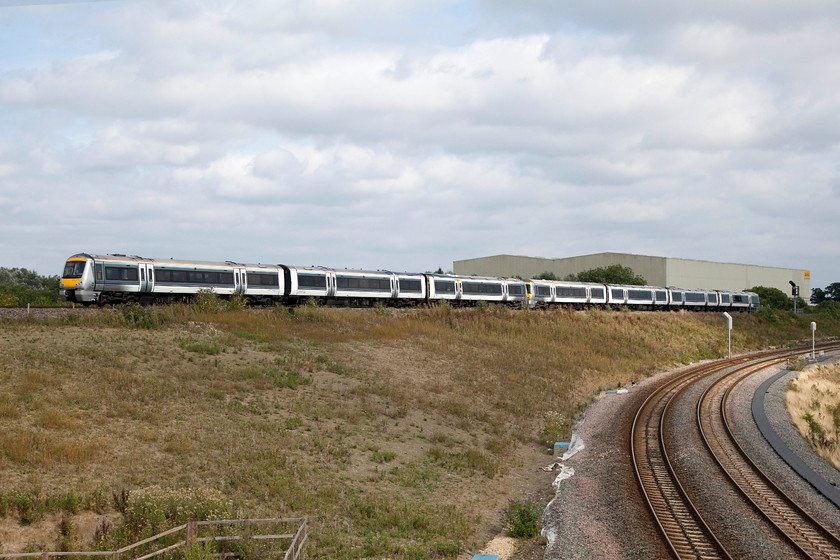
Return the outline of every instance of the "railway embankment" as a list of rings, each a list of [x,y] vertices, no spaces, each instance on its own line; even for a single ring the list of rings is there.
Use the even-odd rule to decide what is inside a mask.
[[[720,357],[726,352],[725,324],[717,314],[430,309],[399,311],[384,309],[248,309],[225,311],[177,306],[60,312],[50,317],[0,316],[0,465],[6,474],[0,484],[0,544],[3,552],[87,547],[100,538],[113,551],[121,538],[136,537],[151,527],[180,524],[179,509],[166,506],[175,492],[188,490],[195,516],[213,511],[239,517],[306,517],[310,520],[308,558],[468,558],[505,529],[508,500],[549,502],[554,474],[539,469],[551,463],[550,443],[568,439],[572,426],[593,401],[582,430],[592,430],[600,407],[614,407],[633,398],[635,388],[682,364]],[[601,550],[620,557],[640,518],[622,514],[626,489],[615,472],[600,479],[582,462],[574,477],[575,495],[557,495],[557,506],[598,501],[600,510],[557,529],[583,543],[597,535],[614,535]],[[736,315],[732,351],[741,352],[807,337],[809,318]],[[620,435],[626,419],[620,408],[607,408],[600,427],[587,439],[585,456],[595,451],[598,464],[617,470],[627,442]],[[541,557],[543,539],[526,540],[514,557]],[[628,394],[596,398],[603,390],[630,387]],[[821,323],[820,335],[840,334],[840,326]]]

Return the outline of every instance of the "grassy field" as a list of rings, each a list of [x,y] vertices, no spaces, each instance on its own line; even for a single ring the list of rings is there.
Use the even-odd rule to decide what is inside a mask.
[[[597,394],[691,361],[724,356],[726,349],[725,323],[719,314],[659,313],[425,309],[407,311],[304,308],[220,310],[206,306],[128,307],[57,321],[6,321],[0,329],[0,552],[109,549],[194,518],[307,516],[311,522],[307,558],[459,558],[476,549],[504,528],[504,511],[510,500],[535,499],[536,466],[550,463],[549,443],[568,437],[572,424]],[[733,353],[809,339],[810,317],[772,312],[734,316]],[[820,317],[820,336],[840,336],[840,321]]]

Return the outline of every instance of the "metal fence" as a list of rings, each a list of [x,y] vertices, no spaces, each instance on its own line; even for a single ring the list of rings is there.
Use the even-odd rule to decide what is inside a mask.
[[[307,518],[290,518],[286,519],[250,519],[191,522],[171,529],[114,551],[42,552],[0,554],[0,560],[35,558],[42,560],[65,559],[82,560],[109,557],[113,560],[146,560],[159,557],[166,559],[187,558],[202,560],[209,558],[221,560],[228,558],[240,558],[244,560],[298,560],[302,555],[307,536]]]

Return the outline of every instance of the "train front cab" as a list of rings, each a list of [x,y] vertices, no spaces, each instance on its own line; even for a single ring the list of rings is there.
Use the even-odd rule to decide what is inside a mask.
[[[64,301],[80,303],[86,305],[97,302],[98,296],[94,289],[93,265],[94,261],[88,254],[77,254],[68,258],[62,273],[59,286],[59,296]]]

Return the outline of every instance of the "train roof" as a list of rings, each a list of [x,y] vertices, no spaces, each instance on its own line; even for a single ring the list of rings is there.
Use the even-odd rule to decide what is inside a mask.
[[[81,257],[91,258],[96,261],[104,261],[124,263],[128,264],[133,263],[149,263],[162,266],[203,267],[233,267],[262,268],[274,270],[280,269],[281,265],[268,264],[264,263],[241,263],[233,261],[217,261],[187,260],[171,258],[151,258],[134,255],[118,254],[120,253],[108,254],[79,253],[68,258]]]

